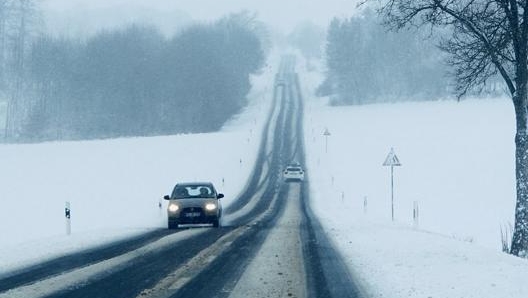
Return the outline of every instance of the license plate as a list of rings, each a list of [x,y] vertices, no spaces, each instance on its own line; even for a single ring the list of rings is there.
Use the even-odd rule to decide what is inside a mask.
[[[185,217],[200,217],[201,215],[201,213],[199,212],[191,212],[189,213],[185,213]]]

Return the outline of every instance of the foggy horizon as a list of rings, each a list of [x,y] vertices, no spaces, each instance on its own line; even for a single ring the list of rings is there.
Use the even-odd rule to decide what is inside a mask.
[[[127,1],[123,0],[79,0],[75,1],[61,0],[44,0],[40,3],[44,13],[45,22],[49,31],[54,34],[61,35],[91,35],[103,29],[125,26],[134,23],[143,23],[159,27],[164,34],[171,35],[183,25],[195,22],[211,22],[231,13],[246,11],[256,14],[258,20],[264,22],[270,29],[288,34],[297,26],[303,23],[310,22],[325,28],[334,17],[348,17],[353,15],[357,5],[355,0],[331,0],[327,1],[315,0],[291,0],[286,2],[277,0],[259,1],[229,0],[225,1],[203,0],[198,1],[186,0],[171,1],[167,0],[150,1],[140,0]]]

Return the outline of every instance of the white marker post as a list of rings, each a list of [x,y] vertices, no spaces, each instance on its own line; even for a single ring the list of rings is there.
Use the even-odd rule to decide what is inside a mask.
[[[66,228],[66,233],[67,235],[71,235],[71,214],[70,203],[68,200],[65,204],[65,210]]]
[[[329,128],[325,128],[325,132],[324,130],[323,134],[325,137],[325,153],[329,152],[328,151],[328,137],[331,135],[328,129]]]
[[[419,206],[417,201],[414,201],[413,204],[413,218],[414,228],[416,228],[416,230],[419,226]]]
[[[393,148],[391,148],[391,149],[383,164],[383,166],[390,166],[391,168],[391,211],[392,221],[394,221],[394,187],[393,170],[394,166],[401,166],[401,164],[398,158],[395,153]]]

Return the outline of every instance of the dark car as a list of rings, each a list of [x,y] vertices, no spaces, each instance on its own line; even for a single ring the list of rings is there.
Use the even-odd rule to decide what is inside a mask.
[[[169,201],[168,210],[168,229],[178,228],[179,224],[211,224],[215,227],[219,227],[222,214],[222,208],[220,200],[224,195],[217,192],[212,183],[208,182],[194,182],[190,183],[178,183],[170,196],[166,195],[164,199]]]

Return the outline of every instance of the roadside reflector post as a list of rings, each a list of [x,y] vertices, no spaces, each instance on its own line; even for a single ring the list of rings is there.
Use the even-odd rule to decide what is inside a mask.
[[[393,176],[394,178],[394,172],[393,170],[395,166],[401,166],[401,164],[398,158],[395,153],[393,148],[391,148],[389,153],[386,158],[383,164],[383,166],[390,166],[391,170],[391,217],[393,222],[394,220],[394,181]]]
[[[66,233],[67,235],[71,235],[71,214],[70,203],[68,200],[65,204],[65,211],[66,229]]]
[[[419,226],[419,206],[417,201],[414,201],[413,204],[413,222],[414,228],[418,228]]]

